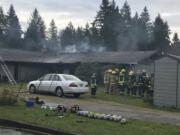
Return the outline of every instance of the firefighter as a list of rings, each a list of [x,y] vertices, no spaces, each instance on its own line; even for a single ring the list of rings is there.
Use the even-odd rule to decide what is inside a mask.
[[[146,70],[143,70],[142,73],[142,81],[143,85],[142,88],[143,86],[142,95],[144,96],[146,92],[147,88],[147,74]]]
[[[150,95],[152,98],[154,93],[153,87],[154,89],[154,73],[152,73],[150,79],[150,84],[151,88]]]
[[[118,83],[119,88],[119,92],[122,96],[124,94],[125,88],[125,74],[126,70],[124,69],[122,69],[119,74]]]
[[[137,79],[137,74],[134,72],[132,76],[132,82],[133,86],[132,91],[132,95],[135,96],[137,95],[138,84]]]
[[[115,75],[116,80],[115,89],[114,93],[119,94],[118,85],[119,72],[119,69],[116,68],[115,71],[116,72]]]
[[[153,87],[154,79],[154,74],[151,74],[151,76],[147,78],[147,99],[148,101],[152,101],[153,95],[153,89],[154,85]]]
[[[146,101],[150,101],[151,99],[152,86],[151,85],[151,76],[150,78],[147,74],[146,78],[145,91],[143,100]]]
[[[128,75],[128,86],[127,93],[128,95],[132,94],[133,84],[133,77],[134,71],[131,70]]]
[[[138,87],[138,96],[141,97],[142,97],[143,93],[143,79],[142,74],[140,70],[137,71]]]
[[[110,68],[108,71],[108,95],[110,92],[110,77],[112,73],[112,70]]]
[[[106,70],[104,73],[104,81],[105,89],[105,93],[109,93],[109,70]],[[110,72],[111,72],[111,71],[110,70]]]
[[[97,87],[96,78],[96,74],[94,72],[91,77],[91,82],[90,80],[91,84],[90,82],[91,90],[91,94],[92,96],[96,96]]]
[[[116,76],[116,72],[114,71],[112,71],[110,77],[110,94],[114,94],[116,90],[116,80],[117,82]]]

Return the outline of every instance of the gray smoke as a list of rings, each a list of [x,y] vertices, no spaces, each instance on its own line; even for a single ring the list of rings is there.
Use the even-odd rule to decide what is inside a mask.
[[[64,53],[71,53],[86,52],[102,52],[106,51],[106,48],[100,45],[96,45],[96,46],[91,45],[86,42],[82,42],[78,44],[68,45],[65,47],[60,49],[59,52]]]

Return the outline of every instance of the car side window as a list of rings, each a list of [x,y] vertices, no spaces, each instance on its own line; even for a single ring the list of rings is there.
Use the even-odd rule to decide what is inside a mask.
[[[43,81],[49,81],[49,80],[51,76],[50,74],[46,75],[45,75],[43,79]]]
[[[54,75],[53,80],[54,81],[63,81],[61,79],[58,75]]]
[[[54,75],[50,75],[49,80],[50,81],[52,81],[54,77]]]

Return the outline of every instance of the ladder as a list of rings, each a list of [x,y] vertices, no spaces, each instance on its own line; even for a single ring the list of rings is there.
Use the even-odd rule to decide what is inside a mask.
[[[0,64],[2,69],[6,75],[10,84],[12,85],[16,85],[17,83],[14,78],[12,74],[5,63],[2,57],[0,55]]]

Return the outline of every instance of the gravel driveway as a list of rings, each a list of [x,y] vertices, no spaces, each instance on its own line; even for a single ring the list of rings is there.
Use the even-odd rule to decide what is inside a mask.
[[[69,97],[60,98],[55,96],[39,95],[34,95],[32,96],[37,96],[44,100],[47,104],[52,106],[55,105],[59,104],[67,106],[78,105],[84,110],[97,112],[99,113],[103,113],[118,114],[123,116],[129,119],[133,119],[147,121],[151,122],[166,123],[180,126],[180,113],[173,112],[169,112],[152,109],[148,109],[140,107],[133,106],[121,104],[120,103],[108,102],[96,99],[89,99],[87,100],[82,98],[78,99]]]

